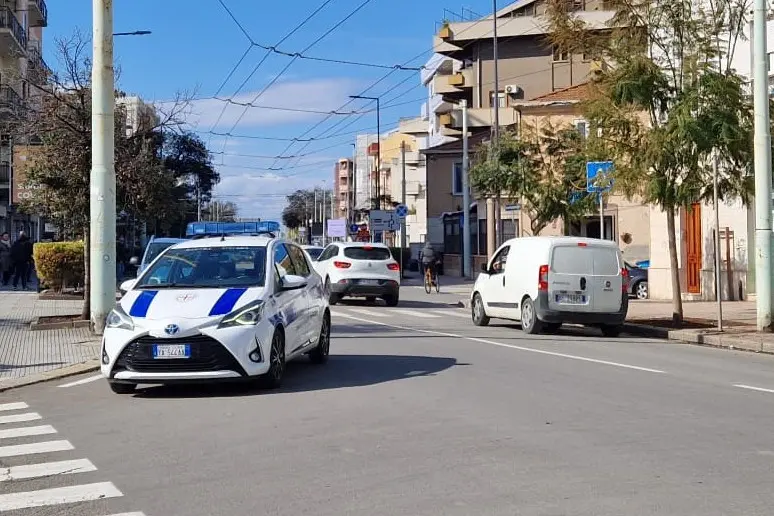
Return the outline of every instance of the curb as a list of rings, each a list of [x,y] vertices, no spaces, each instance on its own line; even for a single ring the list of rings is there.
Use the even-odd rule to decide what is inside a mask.
[[[76,320],[48,323],[41,323],[39,318],[35,318],[35,320],[30,323],[30,331],[37,331],[52,330],[76,328],[90,328],[90,321],[86,320]]]
[[[0,380],[0,392],[2,392],[22,387],[65,378],[82,374],[99,370],[100,366],[99,359],[94,359],[81,363],[75,364],[43,373],[26,376],[6,381]]]

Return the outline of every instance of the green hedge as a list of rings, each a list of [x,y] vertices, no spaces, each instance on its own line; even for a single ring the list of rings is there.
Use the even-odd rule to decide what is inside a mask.
[[[60,292],[67,287],[73,287],[84,284],[84,245],[82,241],[69,242],[35,243],[33,253],[36,271],[42,286]]]

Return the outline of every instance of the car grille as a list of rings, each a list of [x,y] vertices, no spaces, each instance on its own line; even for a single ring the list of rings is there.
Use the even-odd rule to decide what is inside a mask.
[[[192,337],[171,339],[146,336],[136,339],[126,346],[119,356],[113,373],[123,370],[142,373],[182,372],[211,372],[227,370],[236,372],[245,377],[246,372],[230,352],[218,341],[208,336],[202,335],[197,335]],[[191,357],[186,359],[154,359],[152,348],[153,344],[188,344],[191,348]]]

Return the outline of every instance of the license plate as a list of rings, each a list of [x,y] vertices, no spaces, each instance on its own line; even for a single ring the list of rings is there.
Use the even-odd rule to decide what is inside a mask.
[[[556,296],[556,302],[560,304],[586,304],[586,296],[578,294],[560,294]]]
[[[381,281],[377,280],[361,280],[360,283],[364,285],[379,285]]]
[[[178,345],[153,345],[153,359],[186,359],[191,357],[191,348],[189,344],[182,344]]]

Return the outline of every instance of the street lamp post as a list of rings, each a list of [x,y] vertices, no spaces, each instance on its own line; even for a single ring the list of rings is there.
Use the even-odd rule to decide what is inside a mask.
[[[357,95],[351,95],[350,98],[355,99],[373,100],[376,101],[377,107],[376,111],[377,115],[377,169],[375,186],[377,203],[377,209],[381,209],[380,182],[381,153],[380,130],[380,97],[372,97]]]

